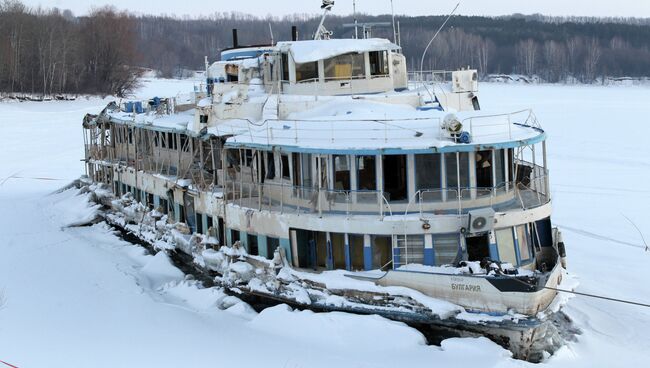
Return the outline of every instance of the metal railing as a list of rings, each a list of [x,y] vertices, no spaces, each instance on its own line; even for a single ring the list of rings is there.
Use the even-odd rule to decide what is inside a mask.
[[[525,210],[544,205],[550,201],[547,172],[542,167],[518,160],[517,164],[531,167],[530,175],[518,180],[505,182],[493,187],[475,187],[420,189],[406,202],[390,201],[390,193],[374,190],[340,190],[312,187],[296,186],[283,182],[254,183],[237,180],[229,181],[225,188],[225,197],[231,202],[243,207],[286,213],[305,214],[333,214],[349,216],[354,215],[375,215],[381,218],[398,214],[406,216],[416,214],[421,218],[431,215],[447,214],[454,215],[462,215],[473,209],[487,207],[491,207],[498,211]]]
[[[541,126],[538,121],[535,115],[531,109],[526,109],[510,113],[504,114],[485,115],[469,117],[462,120],[463,126],[469,126],[469,131],[472,137],[482,137],[499,136],[507,129],[509,139],[512,139],[512,128],[513,124],[533,128],[538,130],[542,130]]]

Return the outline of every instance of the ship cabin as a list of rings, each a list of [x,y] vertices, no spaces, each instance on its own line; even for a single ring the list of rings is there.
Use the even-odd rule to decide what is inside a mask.
[[[382,39],[359,40],[324,40],[280,42],[273,46],[236,47],[222,52],[222,60],[208,66],[207,88],[192,97],[192,103],[169,102],[174,112],[136,114],[113,104],[98,117],[84,121],[88,174],[110,185],[118,196],[129,192],[137,199],[168,214],[170,222],[186,222],[192,233],[216,236],[221,244],[241,244],[252,255],[272,258],[277,248],[296,269],[339,270],[403,269],[417,265],[435,270],[464,261],[480,261],[487,258],[531,270],[544,270],[554,267],[554,236],[550,221],[551,212],[545,134],[530,110],[500,115],[479,111],[476,70],[454,71],[447,85],[409,81],[405,59],[397,45]]]

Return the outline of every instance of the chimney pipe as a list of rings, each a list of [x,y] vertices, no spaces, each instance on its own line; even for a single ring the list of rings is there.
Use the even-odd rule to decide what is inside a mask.
[[[292,41],[297,41],[298,37],[298,35],[297,26],[293,25],[291,29]]]
[[[238,38],[237,29],[232,29],[232,30],[233,48],[237,48],[239,46],[238,43]]]

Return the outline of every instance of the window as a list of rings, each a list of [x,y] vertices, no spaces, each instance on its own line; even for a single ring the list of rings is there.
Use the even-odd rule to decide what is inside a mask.
[[[390,267],[390,262],[392,259],[392,236],[376,235],[371,236],[372,252],[372,268],[375,269]]]
[[[324,72],[325,78],[329,80],[346,79],[365,79],[365,63],[363,54],[353,53],[340,55],[324,60]]]
[[[441,200],[441,177],[442,167],[440,154],[415,154],[415,182],[416,190],[422,190],[421,197],[423,201],[432,201]]]
[[[502,186],[505,182],[505,175],[504,154],[504,150],[496,150],[495,153],[494,161],[496,176],[496,187]]]
[[[364,270],[364,236],[359,234],[348,234],[350,254],[351,270]]]
[[[177,149],[176,134],[169,132],[167,134],[167,147],[165,147],[169,149],[176,150]]]
[[[376,156],[356,156],[357,170],[357,190],[371,190],[373,191],[377,189],[376,182]]]
[[[289,81],[289,70],[288,53],[281,53],[281,73],[282,71],[281,80],[284,81]]]
[[[345,269],[346,265],[345,258],[345,241],[344,234],[338,233],[330,233],[331,248],[332,252],[331,258],[333,262],[333,269]]]
[[[458,194],[452,191],[460,189],[462,194],[469,193],[465,189],[469,187],[469,154],[466,152],[462,152],[458,153],[448,153],[444,155],[445,160],[446,178],[447,189],[456,195]],[[457,167],[457,162],[461,164]],[[458,162],[457,159],[457,154],[458,156]]]
[[[493,185],[492,178],[493,180],[492,169],[492,150],[483,150],[475,153],[475,164],[477,187],[480,188],[491,188]]]
[[[266,152],[267,163],[266,168],[266,179],[274,179],[275,177],[275,166],[274,153],[272,152]]]
[[[275,250],[279,247],[279,239],[277,238],[271,237],[267,237],[267,259],[273,259]]]
[[[519,254],[520,263],[524,263],[532,258],[532,253],[530,248],[531,244],[529,237],[529,233],[527,230],[527,225],[520,225],[516,226]]]
[[[160,134],[159,132],[155,132],[154,139],[154,146],[159,147],[161,142],[160,141]]]
[[[203,124],[207,124],[208,122],[208,115],[201,114],[200,117],[200,123]]]
[[[184,134],[180,134],[180,140],[181,150],[187,152],[189,152],[190,148],[189,145],[189,141],[188,136]]]
[[[433,235],[433,242],[435,258],[435,265],[452,265],[456,263],[458,257],[459,251],[459,236],[455,234],[451,234],[447,235]]]
[[[296,76],[296,82],[306,81],[311,82],[318,79],[318,62],[310,62],[301,64],[295,63]]]
[[[408,196],[407,191],[407,162],[406,155],[383,155],[383,172],[384,192],[386,192],[388,196],[388,200],[393,201],[406,200]]]
[[[133,144],[133,130],[132,128],[128,128],[128,142],[129,144]]]
[[[259,255],[258,244],[258,236],[254,234],[247,234],[247,250],[248,254],[253,255]]]
[[[284,154],[281,155],[282,174],[282,178],[285,179],[290,179],[290,171],[289,160],[288,155]]]
[[[348,156],[344,155],[333,155],[334,183],[334,190],[350,190],[350,165]]]
[[[248,167],[252,167],[253,159],[253,150],[249,149],[245,149],[243,153],[244,160],[243,165]]]
[[[370,72],[371,76],[385,76],[389,74],[388,57],[387,51],[373,51],[369,53]]]
[[[495,233],[500,261],[509,263],[516,266],[516,259],[513,234],[512,228],[507,228],[505,229],[500,229],[495,231]]]
[[[203,230],[203,223],[202,218],[203,220],[203,215],[197,212],[195,215],[196,219],[195,221],[196,223],[196,232],[201,234],[205,234],[208,232]]]

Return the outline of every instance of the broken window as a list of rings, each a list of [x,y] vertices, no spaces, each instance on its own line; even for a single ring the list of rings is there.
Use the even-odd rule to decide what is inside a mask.
[[[318,75],[318,62],[309,62],[307,63],[295,63],[296,78],[296,82],[312,82],[318,80],[319,76]]]
[[[180,134],[180,140],[181,150],[187,152],[189,151],[189,141],[188,136],[184,134]]]
[[[275,250],[279,247],[279,239],[274,237],[267,237],[267,259],[273,259]]]
[[[293,175],[293,183],[295,186],[308,187],[312,186],[311,172],[312,174],[312,155],[308,154],[292,153]]]
[[[459,258],[459,252],[460,246],[458,234],[442,234],[442,235],[433,235],[433,243],[435,258],[435,265],[439,266],[442,265],[455,265]]]
[[[506,262],[516,266],[516,256],[515,252],[513,232],[512,228],[503,229],[495,230],[495,234],[496,238],[500,262]]]
[[[203,215],[197,212],[195,215],[196,231],[196,232],[201,234],[205,234],[207,232],[204,232],[203,225],[202,217]]]
[[[266,174],[265,178],[268,179],[274,179],[275,177],[275,166],[274,153],[272,152],[266,152],[266,156],[267,160],[266,165]]]
[[[365,78],[365,63],[363,54],[355,53],[348,54],[340,55],[324,60],[324,75],[326,80],[353,79],[361,79]]]
[[[290,168],[288,155],[284,154],[281,155],[282,176],[283,179],[290,179]]]
[[[248,254],[253,255],[259,255],[258,244],[258,236],[254,234],[247,234],[247,250]]]
[[[356,156],[357,170],[357,190],[369,190],[373,191],[377,189],[376,182],[376,156]]]
[[[345,241],[344,234],[338,233],[330,233],[331,246],[332,252],[332,256],[331,254],[334,269],[345,269],[346,264],[345,261]]]
[[[475,158],[476,180],[478,188],[489,188],[493,186],[492,155],[492,150],[483,150],[475,153]]]
[[[372,269],[385,269],[389,267],[392,260],[392,236],[376,235],[372,235]]]
[[[406,200],[408,196],[407,189],[407,162],[406,155],[383,155],[383,174],[384,190],[387,194],[388,200],[393,201]]]
[[[344,155],[334,155],[333,157],[334,167],[333,165],[334,173],[334,190],[350,190],[350,165],[348,156]]]
[[[350,256],[351,270],[365,270],[364,259],[364,236],[360,234],[348,234]]]
[[[387,51],[373,51],[369,52],[369,56],[370,72],[371,76],[385,76],[389,74],[388,56]]]

